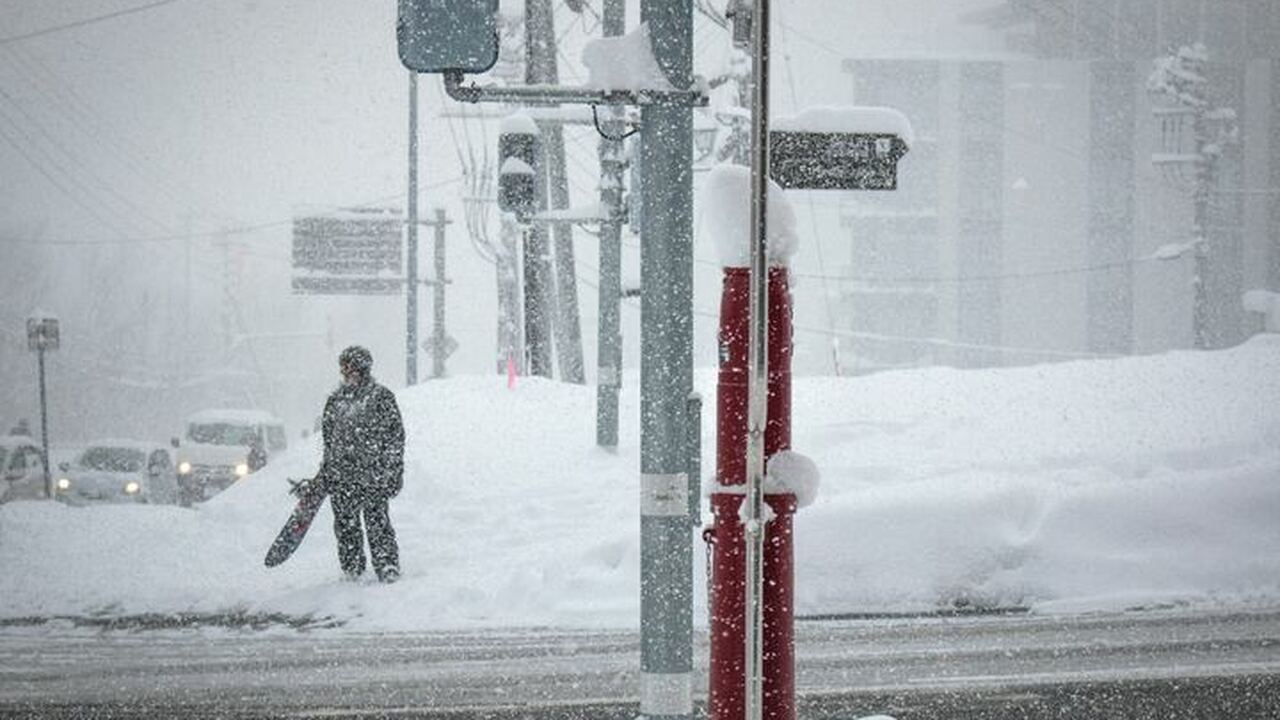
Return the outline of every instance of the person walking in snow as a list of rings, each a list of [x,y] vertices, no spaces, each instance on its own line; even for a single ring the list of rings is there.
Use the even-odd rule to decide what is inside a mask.
[[[366,533],[373,566],[380,582],[394,582],[400,575],[397,539],[389,515],[389,500],[400,492],[403,484],[404,431],[400,412],[393,393],[372,379],[372,354],[362,346],[351,346],[338,356],[342,383],[328,398],[321,420],[324,452],[321,474],[330,496],[340,566],[349,579],[358,578],[365,569],[364,537]]]

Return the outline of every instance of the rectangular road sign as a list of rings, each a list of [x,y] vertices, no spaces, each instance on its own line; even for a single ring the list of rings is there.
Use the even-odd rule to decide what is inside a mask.
[[[373,276],[383,273],[402,274],[403,220],[399,208],[374,208],[341,210],[320,214],[295,217],[293,227],[292,262],[295,270],[341,275]]]
[[[402,65],[418,73],[441,73],[448,70],[479,74],[488,70],[497,62],[499,47],[497,24],[500,0],[399,0],[397,26],[398,50]]]
[[[907,151],[907,144],[898,135],[874,133],[814,132],[770,130],[769,135],[770,175],[782,188],[842,190],[895,190],[897,186],[897,162]]]
[[[392,278],[316,275],[314,276],[293,276],[292,281],[292,289],[295,294],[324,295],[398,295],[403,292],[404,280],[400,278]]]
[[[47,350],[55,350],[59,348],[60,342],[60,334],[59,319],[50,317],[33,317],[27,319],[27,327],[28,345],[30,351]]]

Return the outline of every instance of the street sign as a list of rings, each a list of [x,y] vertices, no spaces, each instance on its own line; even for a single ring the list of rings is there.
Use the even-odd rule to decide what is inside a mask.
[[[862,190],[897,190],[897,162],[908,150],[907,144],[896,134],[787,131],[774,130],[769,132],[770,177],[784,189]]]
[[[453,354],[459,347],[458,342],[452,337],[446,334],[441,336],[437,335],[431,335],[426,338],[422,346],[425,352],[434,355],[437,347],[438,338],[442,337],[443,341],[440,344],[440,349],[443,357],[447,358]]]
[[[58,350],[60,343],[60,334],[59,319],[51,317],[32,317],[27,319],[27,334],[29,351],[37,351]]]
[[[499,0],[399,0],[397,27],[398,50],[402,64],[410,70],[421,73],[442,73],[448,71],[479,73],[489,70],[497,61],[499,48],[497,25]]]
[[[338,275],[375,275],[382,272],[401,273],[402,263],[402,240],[404,221],[399,208],[355,208],[293,218],[292,261],[294,269]]]
[[[292,289],[295,294],[320,295],[399,295],[404,285],[404,278],[388,278],[314,275],[316,276],[296,276],[292,278]]]

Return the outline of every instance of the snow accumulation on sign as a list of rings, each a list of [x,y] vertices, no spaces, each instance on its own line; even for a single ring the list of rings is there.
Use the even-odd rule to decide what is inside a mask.
[[[897,162],[907,151],[914,139],[910,123],[903,114],[889,107],[813,107],[794,117],[780,119],[771,123],[769,138],[772,178],[785,188],[863,190],[895,190],[897,186]]]

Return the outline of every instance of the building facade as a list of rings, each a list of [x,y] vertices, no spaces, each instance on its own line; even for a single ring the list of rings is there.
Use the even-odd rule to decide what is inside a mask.
[[[1191,346],[1194,263],[1191,252],[1170,253],[1169,249],[1192,241],[1194,203],[1186,172],[1168,172],[1151,161],[1167,142],[1154,111],[1160,101],[1146,89],[1155,58],[1182,45],[1203,42],[1210,55],[1208,92],[1215,105],[1234,109],[1238,118],[1237,141],[1224,147],[1209,206],[1207,229],[1210,347],[1232,346],[1262,328],[1242,307],[1241,294],[1253,288],[1280,290],[1280,3],[1264,0],[1015,0],[972,18],[1004,29],[1015,59],[849,59],[844,62],[855,104],[895,106],[911,118],[918,139],[901,165],[898,194],[863,194],[844,203],[842,224],[853,244],[842,292],[842,312],[853,337],[856,371],[934,364],[970,367],[1155,352]]]

